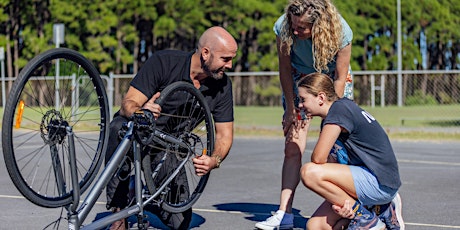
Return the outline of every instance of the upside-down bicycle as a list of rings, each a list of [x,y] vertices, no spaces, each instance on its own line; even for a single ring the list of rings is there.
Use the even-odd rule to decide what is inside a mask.
[[[209,175],[197,176],[194,169],[192,158],[203,154],[211,155],[214,145],[214,126],[209,108],[204,97],[192,84],[184,82],[176,82],[165,88],[156,102],[163,108],[158,120],[148,111],[138,111],[129,119],[120,135],[122,139],[116,151],[97,177],[107,147],[110,118],[109,106],[104,83],[95,67],[81,54],[73,50],[65,48],[55,48],[36,56],[23,68],[11,89],[4,112],[2,127],[2,146],[6,166],[13,183],[23,196],[36,205],[49,208],[66,207],[69,229],[101,229],[122,218],[137,215],[139,229],[146,228],[144,208],[147,205],[157,205],[167,211],[174,213],[182,212],[190,208],[197,200],[204,189]],[[116,175],[118,167],[122,164],[129,150],[133,152],[135,194],[131,205],[120,211],[85,225],[83,223],[111,177]],[[89,191],[82,202],[81,193]],[[155,150],[146,153],[145,148]],[[163,176],[158,176],[161,169]],[[185,191],[178,195],[178,190]]]

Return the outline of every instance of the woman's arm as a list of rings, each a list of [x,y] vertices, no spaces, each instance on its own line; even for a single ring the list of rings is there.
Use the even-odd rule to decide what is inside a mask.
[[[346,80],[348,73],[350,63],[351,55],[351,44],[349,44],[338,51],[336,61],[335,79],[334,84],[335,90],[337,94],[339,97],[343,97],[344,93]]]
[[[277,41],[277,45],[279,64],[279,72],[280,82],[283,92],[285,99],[286,106],[285,115],[283,119],[283,127],[285,136],[290,127],[296,120],[297,116],[296,115],[295,107],[294,103],[293,80],[291,73],[292,69],[291,64],[291,59],[290,54],[286,54],[285,46],[281,47],[281,41],[279,37],[275,40]]]

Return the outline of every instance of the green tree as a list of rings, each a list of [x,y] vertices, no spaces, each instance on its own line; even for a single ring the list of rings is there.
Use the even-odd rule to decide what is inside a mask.
[[[27,0],[10,2],[2,0],[3,13],[0,17],[0,22],[3,26],[2,44],[10,43],[11,58],[19,68],[29,59],[37,53],[52,47],[52,23],[64,23],[66,29],[65,46],[81,51],[97,64],[102,72],[111,71],[122,73],[131,71],[128,66],[136,66],[137,53],[140,46],[139,42],[144,39],[144,25],[148,25],[148,48],[150,53],[156,50],[169,48],[191,50],[195,47],[197,37],[208,27],[214,25],[224,26],[237,38],[240,49],[235,66],[236,71],[246,71],[276,70],[277,66],[275,40],[272,28],[274,22],[283,12],[287,2],[283,0],[270,1],[250,0],[161,0],[149,1],[145,0],[125,1],[118,0],[100,1],[53,0],[49,1]],[[459,21],[459,7],[454,0],[409,0],[402,1],[403,31],[404,69],[417,69],[422,60],[419,49],[420,31],[425,32],[430,45],[429,56],[430,68],[442,69],[451,63],[452,68],[457,68],[458,39],[460,31],[454,29]],[[383,69],[394,69],[396,65],[396,2],[381,0],[351,0],[334,2],[341,13],[353,29],[354,34],[352,58],[352,66],[354,70]],[[444,56],[444,52],[450,52],[454,55]]]

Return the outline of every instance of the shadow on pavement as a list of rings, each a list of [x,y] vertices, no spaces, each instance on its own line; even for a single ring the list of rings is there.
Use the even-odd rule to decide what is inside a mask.
[[[146,211],[145,212],[146,216],[147,214],[147,219],[149,222],[150,228],[165,230],[169,230],[169,228],[161,222],[161,220],[155,215],[150,212]],[[202,216],[201,216],[193,212],[192,216],[192,220],[190,226],[190,228],[197,228],[206,221],[205,220]],[[135,215],[128,217],[128,223],[130,228],[133,228],[135,224],[136,226],[137,224],[137,219]],[[102,213],[97,213],[93,221],[95,221],[111,214],[111,212],[100,212]],[[108,225],[107,230],[109,227]]]
[[[267,218],[271,216],[271,212],[275,212],[279,206],[278,204],[272,204],[250,203],[227,203],[225,204],[220,204],[214,205],[218,210],[229,211],[236,211],[240,212],[245,213],[251,216],[245,218],[254,222],[254,223],[266,220]],[[294,228],[300,228],[304,229],[308,220],[300,215],[300,210],[296,209],[293,209],[294,219]]]

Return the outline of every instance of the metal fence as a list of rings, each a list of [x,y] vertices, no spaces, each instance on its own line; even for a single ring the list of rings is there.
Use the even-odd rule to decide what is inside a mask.
[[[401,71],[402,88],[398,89],[398,71],[353,71],[354,79],[354,98],[357,103],[364,106],[374,106],[379,103],[382,107],[390,105],[407,106],[407,105],[446,104],[460,104],[460,71]],[[248,72],[246,73],[229,73],[233,80],[235,101],[236,105],[276,105],[280,103],[279,98],[281,94],[278,77],[278,72]],[[398,98],[402,98],[402,105],[398,104]]]
[[[397,71],[353,71],[354,79],[354,99],[358,105],[362,106],[377,107],[400,106],[398,107],[417,106],[437,106],[436,110],[445,117],[454,118],[456,122],[460,122],[460,71],[402,71],[399,75]],[[239,73],[228,73],[232,80],[234,93],[233,91],[235,105],[240,106],[281,106],[281,93],[278,72],[243,72]],[[110,108],[111,114],[120,107],[122,99],[128,88],[133,75],[119,75],[111,74],[108,76],[102,76],[106,83]],[[5,102],[5,98],[8,93],[14,78],[2,78],[2,101]],[[445,104],[449,109],[443,110]],[[416,115],[411,119],[418,119]]]
[[[378,107],[418,107],[434,108],[438,113],[444,115],[430,118],[422,114],[415,114],[401,119],[401,125],[404,125],[405,120],[436,119],[441,120],[449,119],[454,126],[460,126],[460,70],[455,71],[403,71],[399,73],[396,71],[354,71],[354,99],[359,106]],[[278,72],[246,72],[236,73],[232,72],[227,74],[231,77],[233,84],[233,93],[235,106],[281,106],[281,92]],[[109,75],[110,82],[108,89],[114,89],[109,95],[113,96],[112,100],[115,107],[119,107],[122,99],[129,86],[132,75]]]

